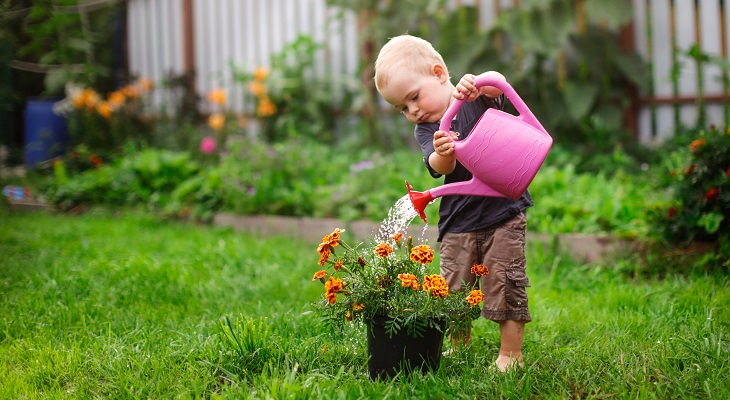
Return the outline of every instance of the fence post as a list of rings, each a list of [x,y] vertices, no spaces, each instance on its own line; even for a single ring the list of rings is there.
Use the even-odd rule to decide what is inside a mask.
[[[195,28],[193,14],[193,0],[182,0],[182,5],[181,9],[182,15],[182,27],[184,72],[189,90],[193,93],[196,92],[194,75],[195,77]]]

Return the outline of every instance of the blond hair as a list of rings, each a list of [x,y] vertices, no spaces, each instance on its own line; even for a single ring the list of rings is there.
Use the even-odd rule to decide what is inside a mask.
[[[375,61],[375,75],[374,79],[376,87],[379,92],[387,86],[390,77],[393,71],[398,70],[405,70],[415,73],[428,75],[432,74],[432,67],[435,63],[441,65],[448,75],[448,70],[442,57],[429,42],[418,37],[405,34],[391,38],[381,49]]]

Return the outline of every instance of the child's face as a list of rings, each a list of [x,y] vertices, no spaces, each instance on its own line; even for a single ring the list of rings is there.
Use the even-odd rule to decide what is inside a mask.
[[[415,124],[428,122],[433,123],[438,122],[443,116],[452,100],[453,85],[449,81],[447,72],[441,66],[435,64],[430,75],[408,71],[398,71],[393,73],[387,86],[381,90],[381,94],[385,100],[404,114],[409,121]]]

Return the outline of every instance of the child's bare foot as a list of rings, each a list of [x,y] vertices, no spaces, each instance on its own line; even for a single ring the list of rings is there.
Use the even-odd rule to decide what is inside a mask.
[[[496,365],[500,372],[506,372],[511,369],[519,367],[519,368],[524,369],[524,364],[522,355],[520,354],[516,356],[514,355],[506,355],[500,354],[495,362],[495,366]]]

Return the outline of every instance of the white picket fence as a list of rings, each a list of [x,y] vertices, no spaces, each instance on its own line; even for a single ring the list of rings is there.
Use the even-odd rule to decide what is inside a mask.
[[[231,65],[251,70],[258,66],[268,67],[271,55],[279,52],[300,34],[308,35],[325,46],[318,54],[320,62],[317,67],[320,72],[342,74],[356,74],[358,69],[358,30],[356,16],[345,13],[345,18],[335,18],[341,11],[327,6],[324,0],[192,0],[192,13],[194,22],[194,64],[197,92],[203,94],[215,88],[227,88],[232,108],[240,112],[246,111],[244,87],[233,80]],[[638,135],[641,142],[649,143],[662,140],[673,133],[676,123],[694,125],[697,119],[698,107],[690,101],[699,91],[717,101],[705,105],[708,123],[728,124],[727,106],[721,101],[728,93],[719,82],[721,72],[719,67],[705,65],[699,80],[697,64],[685,59],[680,79],[675,83],[671,80],[675,48],[686,50],[699,41],[704,52],[727,58],[728,33],[724,28],[728,23],[722,0],[700,0],[695,14],[695,2],[688,0],[630,0],[634,8],[634,48],[652,64],[653,93],[643,94],[644,100],[638,114]],[[182,9],[184,0],[128,0],[128,57],[130,70],[133,74],[162,82],[167,74],[181,74],[185,71]],[[480,14],[480,23],[489,27],[499,10],[514,6],[514,0],[454,0],[456,5],[478,5]],[[164,90],[157,90],[154,96],[155,104],[163,108],[170,100]],[[672,35],[672,17],[676,29]],[[680,96],[685,102],[673,101]],[[591,0],[596,1],[623,1],[619,0]]]

